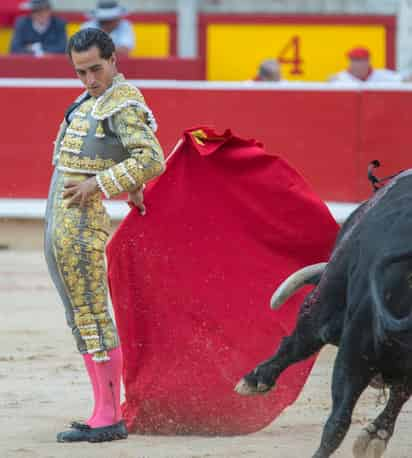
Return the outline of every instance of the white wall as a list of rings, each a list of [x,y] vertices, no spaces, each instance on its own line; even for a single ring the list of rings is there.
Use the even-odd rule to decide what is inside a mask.
[[[360,13],[383,14],[396,14],[399,0],[257,0],[199,0],[201,10],[209,12],[266,12],[313,13]],[[120,0],[121,4],[127,7],[132,11],[174,11],[176,8],[176,0]],[[95,0],[53,0],[55,9],[66,10],[91,10],[95,5]]]
[[[246,0],[202,0],[202,8],[207,11],[218,11],[225,12],[229,11],[246,12],[273,12],[304,13],[363,13],[386,14],[393,14],[396,12],[398,0],[260,0],[256,1]]]
[[[120,4],[126,7],[131,11],[174,11],[176,8],[176,0],[120,0]],[[93,9],[97,3],[96,0],[51,0],[55,10],[73,11],[87,11]]]

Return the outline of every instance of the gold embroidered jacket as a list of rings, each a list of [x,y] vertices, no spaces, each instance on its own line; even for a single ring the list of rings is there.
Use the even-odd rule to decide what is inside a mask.
[[[113,85],[99,98],[88,97],[84,94],[78,99],[78,107],[71,112],[68,123],[65,119],[60,128],[55,144],[53,162],[60,171],[67,172],[94,174],[101,190],[107,198],[132,190],[164,172],[164,159],[162,149],[154,133],[157,129],[156,122],[142,95],[138,89],[126,81],[122,75],[117,75],[114,79]]]

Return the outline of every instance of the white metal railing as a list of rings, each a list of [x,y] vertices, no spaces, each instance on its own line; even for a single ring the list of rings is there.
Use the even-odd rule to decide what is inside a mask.
[[[398,0],[286,0],[219,0],[218,2],[209,0],[199,0],[199,10],[214,13],[222,12],[227,13],[286,13],[297,14],[295,13],[330,14],[396,14]],[[120,3],[131,11],[142,12],[166,12],[175,11],[177,6],[177,0],[120,0]],[[97,0],[54,0],[53,6],[56,10],[73,11],[85,11],[93,9],[95,7]]]
[[[46,199],[26,199],[0,198],[0,221],[5,218],[23,220],[38,220],[44,219],[46,206]],[[325,202],[337,223],[343,223],[350,214],[358,207],[359,203]],[[125,201],[104,201],[105,205],[110,216],[114,220],[121,220],[127,215],[130,209]]]

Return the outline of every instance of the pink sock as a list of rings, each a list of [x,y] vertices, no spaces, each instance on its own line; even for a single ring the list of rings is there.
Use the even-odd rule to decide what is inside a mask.
[[[95,364],[92,359],[92,355],[88,354],[83,354],[84,363],[88,373],[91,384],[93,389],[94,407],[92,414],[86,422],[89,426],[93,420],[96,413],[97,408],[97,404],[99,397],[99,387],[95,372]]]
[[[96,408],[94,413],[88,423],[93,428],[111,425],[117,423],[121,420],[120,399],[120,386],[122,370],[122,356],[121,347],[116,348],[107,352],[111,360],[103,362],[96,362],[91,360],[94,367],[95,375],[98,384]]]

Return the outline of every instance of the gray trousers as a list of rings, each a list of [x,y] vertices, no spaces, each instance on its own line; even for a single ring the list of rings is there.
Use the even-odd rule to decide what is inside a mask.
[[[87,179],[88,175],[64,173],[54,170],[47,203],[45,230],[45,256],[51,277],[64,305],[67,324],[72,330],[78,349],[82,354],[91,353],[95,361],[105,361],[109,359],[107,352],[119,345],[117,332],[108,308],[107,284],[104,253],[107,240],[109,236],[110,221],[102,202],[99,191],[89,199],[86,206],[82,209],[77,206],[68,208],[62,194],[63,194],[65,180],[80,181]]]

